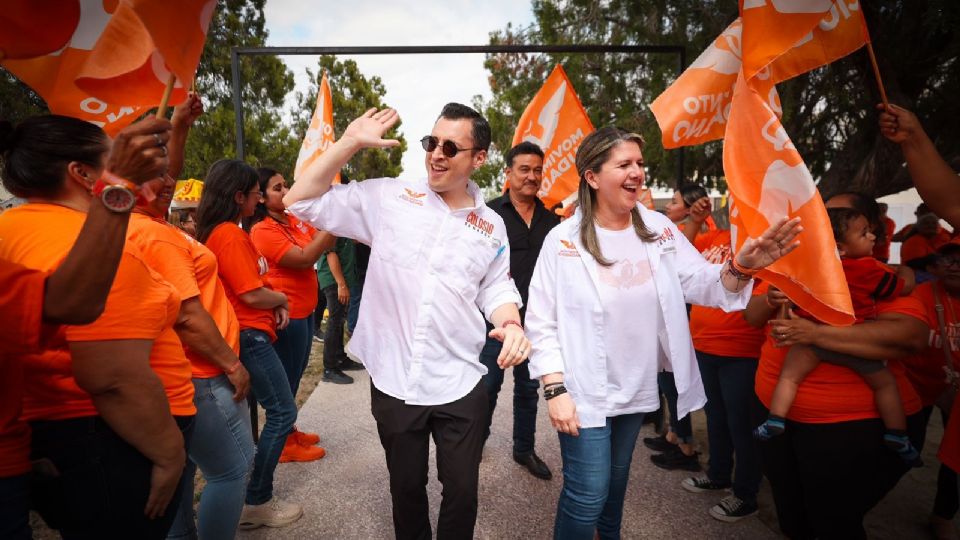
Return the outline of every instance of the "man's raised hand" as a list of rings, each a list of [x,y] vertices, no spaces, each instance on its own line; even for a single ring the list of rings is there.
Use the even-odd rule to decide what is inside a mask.
[[[376,108],[371,108],[361,116],[350,123],[343,134],[342,139],[352,139],[360,148],[386,148],[399,146],[400,142],[395,139],[382,139],[384,133],[394,126],[400,119],[396,110],[389,108],[378,111]]]

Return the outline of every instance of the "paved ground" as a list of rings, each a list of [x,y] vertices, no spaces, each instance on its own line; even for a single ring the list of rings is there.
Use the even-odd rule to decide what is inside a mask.
[[[240,539],[382,539],[393,538],[387,473],[375,426],[369,411],[369,378],[361,371],[354,385],[320,384],[304,405],[298,422],[301,428],[319,432],[328,456],[315,463],[279,465],[276,481],[276,494],[303,504],[307,513],[298,523],[283,529],[263,529],[240,533]],[[559,447],[542,407],[539,419],[537,451],[555,473],[554,481],[543,481],[532,477],[511,460],[512,420],[509,398],[498,407],[480,471],[480,509],[475,538],[486,539],[550,539],[556,500],[561,485]],[[649,463],[649,451],[638,443],[625,505],[624,538],[730,538],[759,539],[780,537],[767,485],[763,487],[761,515],[728,525],[710,518],[706,511],[720,497],[688,493],[678,486],[687,473],[663,471]],[[930,538],[926,525],[936,470],[930,465],[905,477],[895,491],[870,514],[867,523],[871,538]],[[434,525],[439,505],[441,488],[435,477],[434,460],[431,456],[431,478],[428,486]],[[695,419],[695,430],[705,448],[702,412]],[[932,425],[931,442],[940,440],[940,427]],[[513,379],[508,375],[503,391],[510,397]],[[929,449],[924,456],[928,464],[936,461]],[[645,427],[642,436],[651,436],[650,427]]]

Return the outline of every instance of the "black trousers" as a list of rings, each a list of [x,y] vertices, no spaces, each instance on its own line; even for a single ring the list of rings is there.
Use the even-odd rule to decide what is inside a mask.
[[[152,462],[115,433],[100,417],[96,416],[64,420],[31,422],[32,436],[31,460],[42,460],[45,465],[34,475],[33,494],[35,507],[50,527],[58,529],[64,539],[164,539],[179,508],[180,496],[173,497],[162,517],[150,520],[143,514],[150,488]],[[193,428],[193,416],[174,417],[187,442]]]
[[[958,489],[958,477],[956,472],[941,463],[938,472],[936,496],[932,513],[937,516],[949,520],[954,518],[960,508],[960,489]],[[921,440],[921,446],[917,446],[918,450],[922,452],[925,442],[928,425],[934,406],[930,405],[922,410],[924,418],[923,430],[924,434]],[[949,411],[939,410],[944,428],[948,421]]]
[[[397,540],[430,540],[432,535],[426,487],[428,478],[429,437],[433,437],[436,447],[438,477],[444,489],[437,527],[437,540],[472,539],[477,515],[479,471],[488,406],[486,392],[481,381],[466,396],[448,404],[429,406],[409,405],[380,391],[371,383],[371,410],[377,423],[380,440],[384,449],[389,472],[395,532]]]
[[[864,517],[896,484],[908,468],[895,452],[883,444],[885,429],[879,418],[829,424],[812,424],[787,421],[786,432],[760,445],[764,471],[771,484],[781,532],[791,539],[867,539],[862,523]],[[924,421],[922,412],[907,417],[907,432],[914,446],[919,445]]]

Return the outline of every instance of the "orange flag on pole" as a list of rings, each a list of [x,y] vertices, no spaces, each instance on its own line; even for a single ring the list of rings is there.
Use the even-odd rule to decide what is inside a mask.
[[[513,146],[525,141],[535,143],[544,151],[543,178],[538,195],[549,209],[579,189],[579,178],[575,166],[575,156],[580,143],[594,128],[589,118],[562,67],[558,64],[526,108],[520,118],[512,142]]]
[[[136,119],[144,110],[159,103],[170,74],[175,74],[178,79],[173,102],[182,100],[198,64],[207,28],[216,5],[216,0],[173,0],[161,3],[144,0],[120,0],[108,3],[94,0],[80,2],[80,14],[63,48],[41,56],[2,60],[2,65],[40,95],[53,113],[76,117],[93,122],[112,135]]]
[[[294,174],[294,182],[298,179],[320,155],[322,155],[335,140],[332,100],[332,94],[327,75],[324,72],[318,91],[317,103],[301,147],[296,164]],[[340,184],[341,178],[339,171],[332,182]]]
[[[785,216],[801,217],[804,229],[799,247],[795,251],[762,271],[759,276],[786,293],[796,304],[822,321],[836,325],[852,324],[854,320],[852,304],[831,228],[822,199],[806,166],[765,97],[741,78],[734,93],[730,118],[724,142],[723,160],[727,183],[736,202],[736,221],[731,210],[731,223],[741,223],[745,230],[732,232],[735,250],[739,250],[747,237],[759,237],[769,226]]]
[[[723,159],[726,178],[736,205],[731,204],[734,246],[738,250],[747,237],[758,237],[771,224],[786,216],[800,216],[805,230],[799,248],[760,273],[761,277],[783,291],[799,306],[823,322],[835,325],[853,324],[855,318],[847,284],[823,201],[803,160],[779,120],[779,102],[772,90],[772,82],[792,77],[841,57],[866,43],[865,23],[855,2],[841,2],[843,9],[831,1],[810,0],[786,3],[775,0],[769,5],[762,0],[743,0],[742,5],[743,68],[735,85],[724,141]]]
[[[743,21],[738,17],[650,106],[661,129],[663,146],[669,149],[698,144],[722,138],[725,132],[735,85],[742,64],[741,59],[747,44],[742,38]],[[762,30],[752,32],[753,40],[761,40],[765,51],[750,56],[752,61],[759,64],[769,61],[758,69],[754,81],[767,84],[767,99],[772,102],[778,99],[773,85],[836,60],[858,49],[868,41],[862,14],[857,1],[840,1],[819,15],[819,22],[778,55],[771,53],[766,41],[756,36],[769,36],[772,43],[782,34],[779,26],[764,26],[769,20],[760,22]]]
[[[7,0],[0,11],[0,60],[26,58],[52,53],[62,48],[72,36],[80,16],[80,0]]]

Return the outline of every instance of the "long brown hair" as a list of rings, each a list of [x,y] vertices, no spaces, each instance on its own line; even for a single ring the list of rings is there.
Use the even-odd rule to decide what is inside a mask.
[[[641,135],[613,127],[604,127],[588,135],[582,142],[577,151],[575,162],[580,179],[578,194],[578,199],[582,214],[582,219],[579,225],[581,242],[592,257],[603,266],[610,266],[614,263],[606,259],[601,251],[596,231],[596,190],[590,186],[585,177],[587,171],[599,172],[608,159],[612,149],[624,142],[634,142],[643,150],[644,140]],[[631,211],[631,219],[634,230],[639,238],[644,241],[654,241],[658,236],[644,224],[638,208],[634,207]]]

